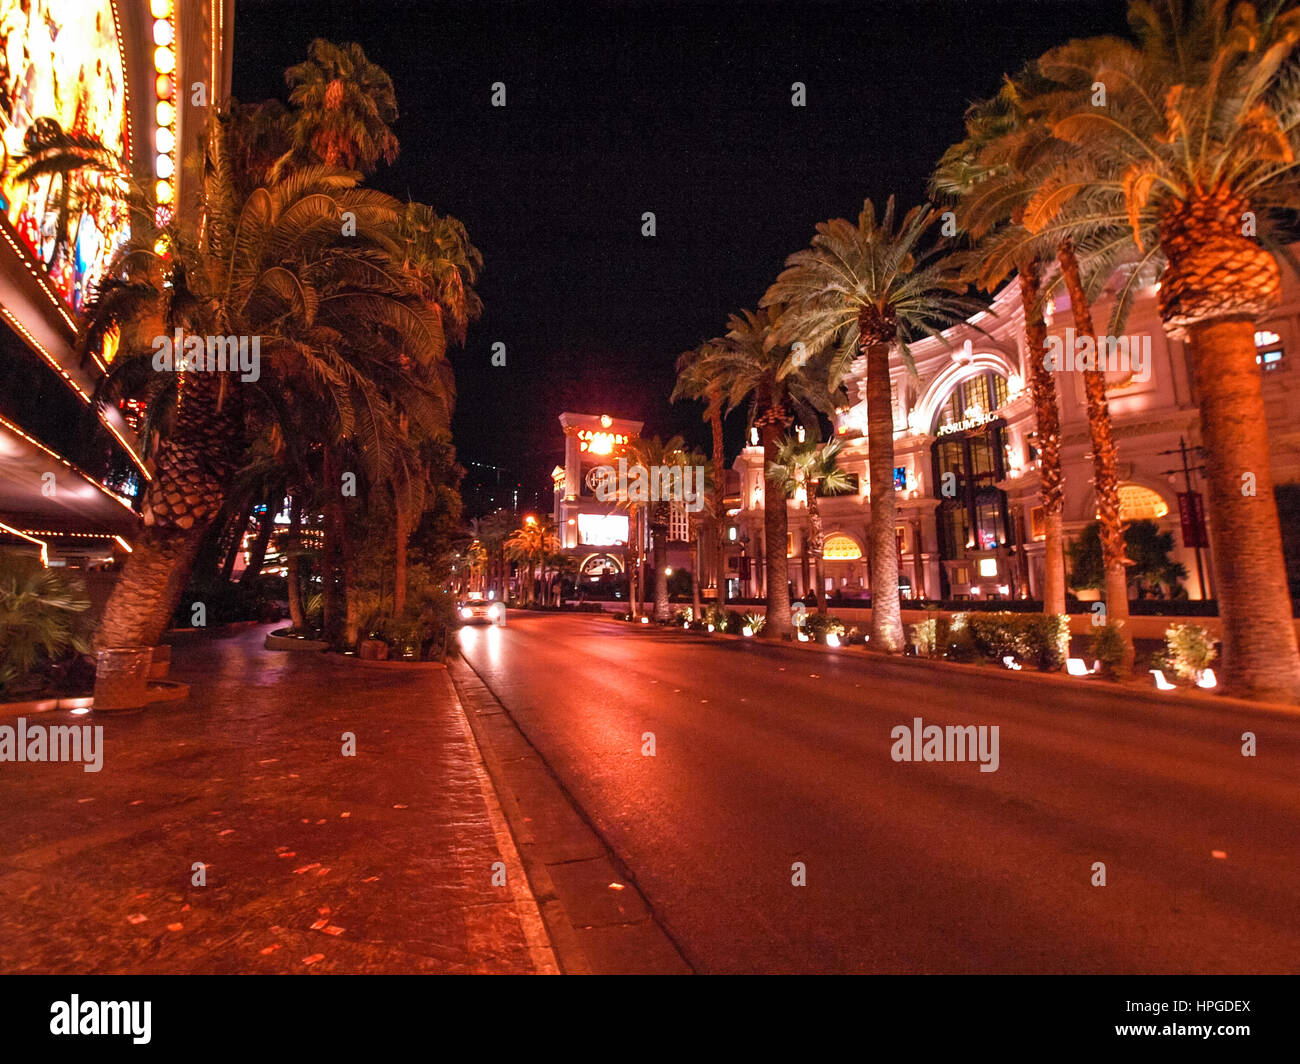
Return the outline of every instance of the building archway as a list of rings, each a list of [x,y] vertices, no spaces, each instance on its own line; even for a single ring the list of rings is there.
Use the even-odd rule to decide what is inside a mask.
[[[946,392],[930,391],[928,407],[930,420],[926,427],[935,439],[931,447],[933,483],[936,489],[936,522],[940,561],[941,597],[982,599],[1013,597],[1018,579],[1012,551],[1017,545],[1005,492],[997,486],[1006,479],[1006,421],[998,412],[1009,401],[1017,384],[1003,370],[1003,359],[977,358],[947,374]]]

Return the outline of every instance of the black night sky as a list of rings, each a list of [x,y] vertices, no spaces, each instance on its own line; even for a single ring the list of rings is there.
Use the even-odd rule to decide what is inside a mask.
[[[960,132],[965,105],[996,90],[1002,74],[1071,37],[1125,32],[1123,0],[902,0],[749,2],[445,3],[423,0],[239,0],[236,6],[233,91],[243,101],[286,95],[282,71],[305,57],[312,36],[356,42],[393,77],[399,109],[400,158],[371,182],[394,195],[422,200],[464,221],[487,263],[479,288],[487,310],[454,358],[459,396],[454,435],[461,461],[505,465],[525,485],[520,504],[549,506],[549,469],[562,457],[558,413],[567,409],[643,418],[648,435],[681,433],[701,447],[708,442],[698,403],[668,404],[678,354],[723,330],[728,312],[755,304],[788,255],[806,244],[818,220],[856,216],[863,199],[897,195],[903,208],[922,200],[932,164]],[[807,107],[791,106],[791,83],[807,85]],[[732,454],[744,432],[739,413],[727,429]],[[491,107],[491,84],[507,86],[507,107]],[[640,236],[644,211],[656,213],[657,236]],[[507,346],[507,367],[489,365],[494,342]]]

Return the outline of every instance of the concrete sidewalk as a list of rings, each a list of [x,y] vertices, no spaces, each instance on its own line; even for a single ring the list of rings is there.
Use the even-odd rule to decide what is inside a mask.
[[[262,650],[266,626],[176,646],[171,677],[192,684],[192,698],[130,715],[46,713],[26,718],[33,725],[103,726],[103,770],[85,773],[81,764],[0,763],[0,973],[553,973],[558,969],[519,859],[447,672],[441,666],[377,667],[311,653],[279,653]],[[344,732],[355,735],[355,756],[344,756]]]

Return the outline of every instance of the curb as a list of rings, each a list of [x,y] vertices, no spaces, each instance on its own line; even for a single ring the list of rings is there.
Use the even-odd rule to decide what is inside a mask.
[[[632,876],[490,688],[463,657],[449,658],[449,674],[458,693],[490,703],[496,709],[486,717],[499,717],[509,730],[509,742],[518,741],[521,754],[507,763],[495,746],[482,712],[464,712],[474,734],[551,938],[553,949],[564,974],[627,974],[627,956],[639,959],[638,974],[694,974],[694,970],[674,940],[662,926]],[[600,853],[581,857],[548,851],[516,797],[513,778],[526,786],[524,762],[532,762],[536,773],[544,776],[549,794],[528,808],[540,820],[559,809],[589,837],[588,845]],[[606,883],[611,873],[624,885],[619,896],[642,915],[576,927],[566,900],[591,913],[596,895],[581,882],[583,869],[601,873]],[[551,849],[564,851],[565,843],[553,842]],[[557,887],[551,867],[564,882]]]
[[[482,725],[465,708],[458,688],[448,669],[450,680],[461,713],[469,728],[480,756],[487,770],[501,810],[505,817],[530,886],[550,939],[550,945],[563,975],[589,975],[593,973],[543,860],[523,843],[525,818],[508,786],[504,786],[505,774],[501,759],[484,734]],[[461,665],[470,668],[462,658]]]
[[[868,649],[864,652],[854,647],[833,648],[815,642],[779,641],[714,632],[707,638],[746,642],[757,646],[782,648],[833,656],[846,655],[887,666],[895,666],[907,669],[931,669],[986,679],[1025,682],[1055,689],[1065,688],[1077,692],[1088,685],[1147,704],[1164,707],[1175,706],[1192,709],[1229,709],[1241,712],[1262,713],[1293,717],[1300,716],[1300,707],[1286,704],[1248,700],[1226,695],[1203,694],[1189,690],[1163,693],[1126,683],[1108,681],[1098,677],[1092,679],[1071,677],[1062,673],[1044,672],[1027,668],[1017,671],[1001,669],[991,665],[979,665],[906,655],[878,655]],[[681,630],[677,625],[628,625],[634,628]]]

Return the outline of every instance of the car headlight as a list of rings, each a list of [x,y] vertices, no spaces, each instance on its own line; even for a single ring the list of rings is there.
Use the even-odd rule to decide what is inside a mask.
[[[493,618],[498,618],[504,615],[504,610],[500,603],[493,603],[488,609],[489,616]]]
[[[460,610],[460,615],[462,619],[471,619],[473,615],[473,611],[469,608],[465,607]]]

